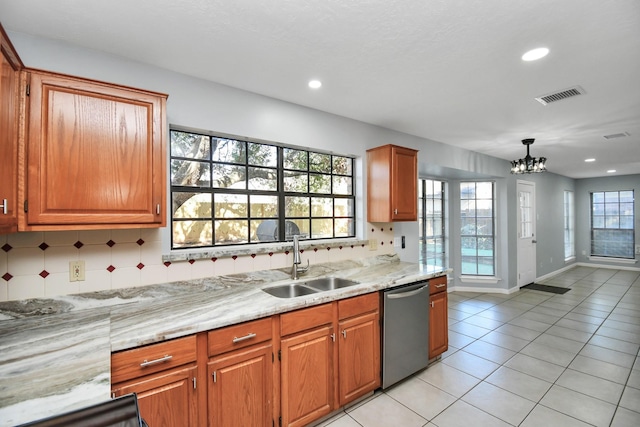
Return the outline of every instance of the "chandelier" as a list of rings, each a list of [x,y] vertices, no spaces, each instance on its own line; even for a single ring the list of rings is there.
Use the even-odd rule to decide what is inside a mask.
[[[546,169],[546,157],[535,158],[530,156],[529,151],[529,146],[533,144],[534,140],[533,138],[523,139],[522,143],[527,146],[527,154],[525,158],[511,161],[511,174],[538,173],[544,172]]]

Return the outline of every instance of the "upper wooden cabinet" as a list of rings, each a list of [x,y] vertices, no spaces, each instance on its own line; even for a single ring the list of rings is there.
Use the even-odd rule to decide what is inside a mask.
[[[367,221],[374,222],[417,221],[417,182],[418,178],[417,167],[417,150],[391,145],[385,145],[367,151]]]
[[[10,233],[18,231],[18,196],[17,192],[18,184],[18,147],[19,111],[19,83],[20,71],[23,67],[22,63],[1,25],[0,26],[0,49],[2,56],[0,83],[0,210],[0,234]]]
[[[26,214],[21,219],[20,230],[48,230],[102,228],[151,227],[164,226],[166,222],[165,165],[166,140],[165,117],[166,95],[37,70],[26,70],[25,75],[26,112],[27,122],[25,139],[26,189],[24,196]]]

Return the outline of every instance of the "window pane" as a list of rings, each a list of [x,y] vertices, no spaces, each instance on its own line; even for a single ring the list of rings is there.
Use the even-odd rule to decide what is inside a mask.
[[[210,220],[192,220],[190,221],[173,221],[173,246],[177,248],[184,247],[213,246],[212,233],[212,225]]]
[[[616,203],[606,203],[605,206],[605,215],[608,216],[615,215],[619,215],[619,205],[616,201]]]
[[[291,220],[286,220],[287,224],[291,223],[294,224],[300,235],[307,239],[310,235],[310,219],[293,219]],[[291,235],[287,233],[285,240],[289,241],[293,239],[292,234]],[[286,231],[290,230],[287,226]]]
[[[249,195],[250,207],[250,216],[253,218],[276,218],[278,215],[278,196],[256,195]]]
[[[352,159],[347,157],[333,156],[333,174],[346,175],[352,176]]]
[[[327,154],[316,153],[311,151],[309,154],[309,170],[317,172],[327,173],[327,174],[331,173],[332,166],[331,161],[331,156]]]
[[[212,195],[208,193],[173,192],[172,195],[172,206],[173,218],[195,219],[198,218],[211,218]]]
[[[301,192],[306,193],[308,190],[308,174],[306,173],[295,172],[289,171],[284,171],[284,191],[289,192]]]
[[[310,215],[309,205],[310,201],[308,197],[299,197],[287,196],[285,199],[285,217],[309,217]]]
[[[233,163],[246,164],[246,143],[242,141],[238,141],[229,139],[216,138],[212,138],[213,151],[212,160],[218,162]]]
[[[266,242],[271,242],[279,240],[278,228],[278,220],[269,219],[271,220],[255,220],[251,221],[251,235],[250,237],[251,241]]]
[[[344,218],[342,219],[338,218],[334,220],[335,226],[335,237],[350,237],[355,236],[354,225],[354,219],[348,219]]]
[[[463,274],[488,275],[494,275],[495,256],[494,251],[494,233],[493,224],[494,220],[493,201],[493,182],[478,182],[476,183],[461,183],[461,219],[461,254],[463,259],[462,266]],[[523,203],[526,204],[526,198],[520,197],[519,202],[519,209],[523,210]],[[472,184],[476,190],[472,192]],[[471,266],[472,261],[477,265]]]
[[[592,227],[595,228],[604,228],[604,216],[593,216],[592,220],[593,224]]]
[[[345,195],[349,195],[353,194],[353,189],[352,191],[353,186],[351,177],[337,176],[333,175],[333,194]]]
[[[633,216],[634,212],[634,203],[620,203],[619,207],[619,211],[621,215]]]
[[[616,190],[616,192],[606,192],[605,195],[605,203],[609,203],[614,202],[617,204],[619,201],[619,194]]]
[[[311,217],[333,217],[333,198],[329,198],[311,197]]]
[[[307,167],[308,159],[308,153],[305,151],[298,150],[286,148],[283,150],[284,162],[284,168],[289,169],[301,170],[305,171],[309,169]]]
[[[193,161],[171,159],[171,185],[180,186],[205,187],[210,187],[210,167],[208,163]]]
[[[278,178],[276,169],[269,169],[263,168],[249,167],[248,171],[249,175],[249,179],[248,184],[250,190],[254,190],[277,191],[277,180]]]
[[[215,244],[234,244],[247,243],[249,240],[249,229],[247,220],[217,220],[214,222],[215,232]]]
[[[218,193],[214,195],[214,214],[215,218],[246,218],[248,215],[248,205],[247,201],[248,197],[247,195],[233,194],[226,194]],[[217,236],[215,240],[218,240]]]
[[[311,219],[311,238],[329,238],[333,237],[333,219]]]
[[[337,217],[354,217],[354,200],[349,198],[350,199],[344,198],[338,198],[334,199],[334,203],[335,209],[334,215]]]
[[[246,168],[243,166],[236,166],[221,164],[212,164],[212,177],[213,181],[212,186],[215,188],[223,188],[246,189]]]
[[[251,143],[247,143],[248,163],[252,165],[262,166],[277,167],[277,147],[264,144]]]
[[[634,192],[632,191],[621,191],[619,194],[619,199],[621,203],[628,202],[633,202],[634,200]]]
[[[331,194],[331,175],[315,174],[309,174],[309,191],[312,193]]]
[[[604,203],[604,193],[602,192],[593,192],[592,195],[593,203]]]
[[[178,157],[183,157],[197,159],[209,159],[210,149],[210,137],[203,135],[177,131],[171,131],[171,156]]]

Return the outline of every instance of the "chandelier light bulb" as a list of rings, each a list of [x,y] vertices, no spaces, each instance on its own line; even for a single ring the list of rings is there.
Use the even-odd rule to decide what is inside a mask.
[[[544,172],[546,169],[546,158],[544,157],[536,158],[531,156],[529,152],[529,148],[533,143],[535,139],[532,138],[522,140],[522,143],[527,146],[527,153],[525,157],[518,160],[511,161],[511,174],[538,173]]]

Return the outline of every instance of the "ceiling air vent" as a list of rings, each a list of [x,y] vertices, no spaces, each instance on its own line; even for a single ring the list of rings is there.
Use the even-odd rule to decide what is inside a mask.
[[[575,86],[570,88],[559,91],[534,98],[539,102],[544,105],[561,100],[579,95],[585,94],[584,89],[579,86]]]
[[[621,138],[626,137],[631,135],[627,132],[621,132],[623,133],[619,133],[606,135],[602,136],[606,139],[610,139]]]

